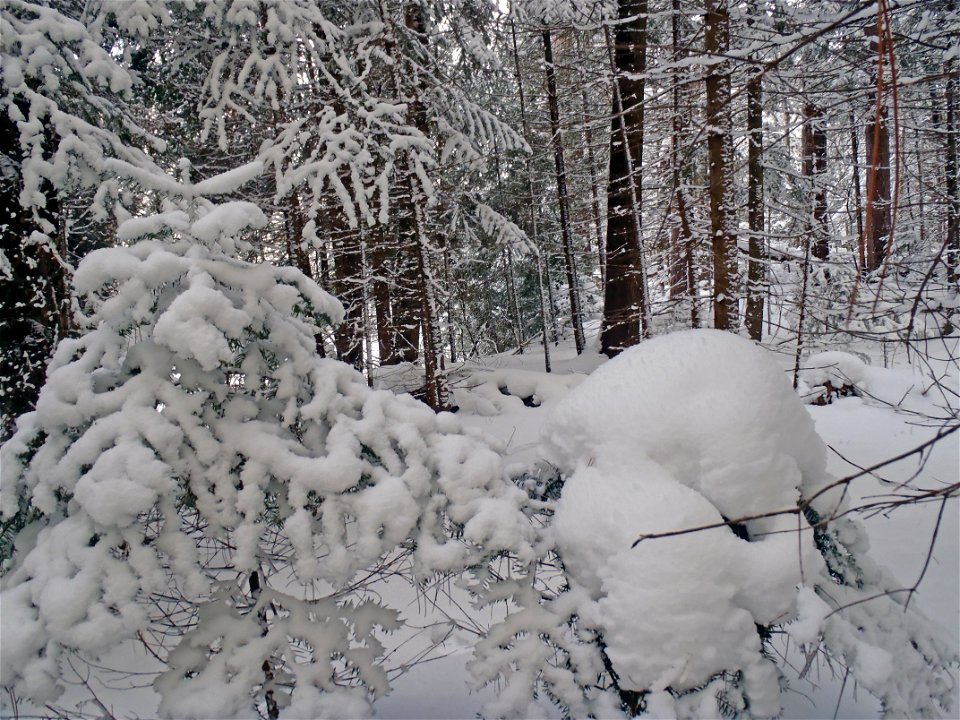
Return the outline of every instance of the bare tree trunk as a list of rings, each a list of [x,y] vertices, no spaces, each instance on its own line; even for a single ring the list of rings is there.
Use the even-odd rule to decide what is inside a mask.
[[[865,227],[866,262],[865,269],[869,271],[877,270],[882,264],[887,251],[886,244],[891,225],[891,204],[889,132],[887,124],[887,111],[884,101],[884,77],[885,33],[882,27],[882,15],[878,15],[877,23],[868,33],[875,38],[871,40],[870,48],[878,56],[875,74],[874,111],[865,128],[866,150],[868,154],[868,174]]]
[[[524,349],[524,339],[523,322],[516,285],[514,263],[512,249],[508,244],[505,249],[505,265],[507,273],[507,281],[509,312],[511,316],[511,323],[518,354],[522,354]],[[494,139],[494,168],[496,176],[497,193],[501,207],[505,205],[501,178],[500,155],[497,145],[496,139]]]
[[[711,63],[706,80],[706,103],[708,132],[709,188],[714,279],[713,295],[714,305],[714,328],[734,331],[738,325],[738,287],[737,244],[734,226],[734,214],[729,190],[732,164],[732,143],[730,117],[731,85],[728,61]],[[729,23],[728,0],[705,0],[706,11],[705,32],[705,49],[707,54],[720,58],[729,51]]]
[[[569,199],[567,191],[564,152],[560,125],[556,77],[550,32],[546,29],[542,34],[552,141],[554,156],[562,241],[567,277],[571,317],[577,354],[581,354],[585,348],[583,329],[578,276],[570,227]]]
[[[957,62],[954,56],[945,65],[946,78],[945,99],[946,122],[945,157],[946,192],[948,201],[946,250],[945,257],[948,281],[955,285],[960,279],[960,189],[958,181],[958,170],[960,170],[960,157],[958,157],[958,136],[957,83]],[[957,2],[951,2],[949,7],[955,12]]]
[[[675,284],[671,283],[671,299],[681,292],[688,298],[691,328],[697,328],[700,324],[698,301],[699,291],[696,278],[697,272],[694,252],[696,243],[689,218],[684,187],[684,183],[689,177],[689,161],[684,159],[680,152],[680,141],[684,127],[690,123],[691,117],[689,90],[681,79],[679,59],[689,56],[689,47],[680,47],[680,31],[681,7],[680,0],[672,0],[671,24],[673,59],[678,64],[674,71],[674,82],[672,90],[673,117],[672,122],[671,153],[673,192],[679,225],[674,233],[676,273]]]
[[[672,60],[675,64],[673,72],[673,84],[671,90],[672,104],[671,147],[670,151],[672,191],[671,201],[676,209],[676,217],[672,219],[669,254],[670,299],[675,300],[686,296],[688,290],[685,246],[690,238],[681,235],[681,180],[683,173],[681,168],[680,141],[683,125],[683,119],[681,115],[681,76],[678,62],[682,56],[679,25],[680,7],[679,0],[672,0],[671,28],[672,34]]]
[[[762,340],[763,319],[767,277],[767,261],[763,234],[764,224],[763,168],[762,163],[763,143],[762,120],[762,76],[758,74],[750,78],[747,85],[747,121],[749,137],[748,152],[748,193],[749,259],[746,290],[747,294],[744,323],[750,337],[756,341]]]
[[[433,280],[422,212],[423,200],[415,196],[417,179],[412,171],[408,175],[412,195],[419,241],[416,245],[417,274],[421,321],[423,332],[425,381],[424,390],[424,402],[436,411],[448,409],[448,395],[445,379],[440,373],[440,352],[442,345],[440,340]]]
[[[588,110],[587,77],[581,66],[581,91],[582,119],[584,131],[584,138],[586,145],[591,197],[592,222],[594,229],[597,247],[598,264],[601,277],[601,293],[606,283],[606,250],[603,238],[603,233],[600,204],[599,180],[597,176],[596,165],[596,156],[593,144],[594,140]]]
[[[358,230],[346,230],[335,234],[340,236],[334,239],[334,292],[345,308],[345,317],[336,330],[335,337],[338,359],[359,369],[363,369],[363,269],[359,234]]]
[[[858,136],[855,117],[852,109],[849,114],[851,149],[851,158],[854,194],[855,206],[855,214],[857,234],[858,238],[862,238],[864,235],[862,198],[861,183],[859,167],[859,147]],[[865,258],[860,256],[860,265],[862,269],[865,265]]]
[[[365,238],[361,237],[360,249],[361,253],[362,283],[362,329],[364,368],[369,386],[373,388],[373,366],[372,335],[374,330],[370,315],[371,293],[369,272],[370,268],[369,255]]]
[[[433,409],[439,411],[447,408],[447,392],[445,378],[440,374],[442,342],[440,338],[434,280],[432,272],[429,241],[425,218],[426,199],[423,195],[415,168],[413,155],[408,155],[406,172],[410,207],[412,211],[412,236],[406,245],[412,252],[415,263],[416,293],[416,306],[419,311],[419,322],[412,325],[422,330],[424,370],[425,374],[424,401]],[[426,19],[423,6],[415,0],[404,7],[404,24],[415,36],[420,56],[426,61],[427,37]],[[414,88],[416,95],[410,105],[410,111],[415,127],[426,135],[428,130],[425,106],[419,96],[422,91],[420,79],[415,79]],[[396,86],[401,87],[400,77],[395,77]],[[408,347],[414,347],[412,342],[408,341]]]
[[[313,273],[308,255],[303,243],[303,233],[305,221],[300,205],[298,192],[294,189],[290,194],[286,210],[287,230],[286,239],[287,243],[288,261],[308,277],[313,278]]]
[[[387,252],[386,248],[387,240],[383,226],[379,226],[375,230],[380,235],[373,243],[369,253],[371,278],[371,289],[376,319],[376,330],[378,345],[378,354],[381,365],[390,359],[393,354],[393,327],[390,286],[386,279],[387,265],[386,258]]]
[[[541,324],[545,372],[551,372],[550,349],[548,337],[548,314],[544,289],[544,275],[543,270],[545,259],[539,240],[537,217],[537,204],[535,200],[530,159],[527,155],[525,161],[526,165],[525,169],[530,208],[531,235],[534,245],[537,250],[538,299]],[[525,140],[529,142],[530,136],[529,126],[525,104],[525,97],[519,59],[515,24],[511,20],[511,34],[515,73],[520,109],[523,134]],[[553,306],[551,299],[551,311]]]
[[[444,286],[448,289],[445,300],[445,308],[447,331],[451,363],[458,363],[456,329],[453,321],[454,313],[454,302],[452,292],[452,287],[450,269],[450,259],[451,249],[448,242],[443,244],[442,251],[442,256],[444,279]]]
[[[821,260],[826,260],[829,256],[829,248],[827,226],[827,192],[823,182],[823,176],[826,171],[826,134],[824,126],[823,110],[811,102],[804,105],[803,148],[802,171],[811,188],[813,204],[809,229],[813,237],[811,249],[812,255]]]
[[[391,344],[391,354],[381,362],[385,364],[416,361],[419,354],[421,319],[418,312],[421,305],[418,299],[419,285],[417,257],[420,240],[417,236],[416,210],[414,206],[414,199],[410,194],[410,182],[405,182],[401,187],[401,195],[395,198],[394,204],[397,209],[397,226],[398,244],[395,286],[392,305],[393,337]],[[409,167],[405,172],[409,174],[413,172]]]
[[[642,167],[643,153],[644,111],[643,104],[647,33],[647,0],[618,0],[618,20],[615,35],[615,45],[611,43],[609,25],[604,26],[613,79],[613,103],[608,192],[608,213],[606,247],[607,276],[601,345],[601,351],[611,358],[636,343],[650,332],[641,241],[641,186],[639,172]]]
[[[514,262],[512,250],[508,245],[505,250],[505,264],[507,272],[508,292],[508,299],[512,316],[511,322],[514,332],[514,338],[519,354],[523,353],[524,340],[523,333],[523,324],[515,282]]]

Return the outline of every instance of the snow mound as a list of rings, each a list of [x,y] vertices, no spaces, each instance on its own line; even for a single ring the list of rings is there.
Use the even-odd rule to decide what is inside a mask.
[[[706,330],[676,333],[645,342],[604,365],[558,405],[545,433],[550,458],[568,475],[554,523],[557,546],[568,574],[596,599],[606,651],[626,690],[683,692],[699,689],[723,672],[741,673],[752,713],[770,717],[780,712],[778,672],[762,653],[758,628],[795,614],[797,589],[805,575],[824,566],[812,542],[798,550],[795,515],[758,516],[797,506],[805,479],[821,479],[825,473],[825,447],[815,432],[813,423],[782,372],[758,347],[732,334]],[[673,536],[648,538],[631,547],[640,537],[680,532]],[[736,532],[723,523],[737,520]]]
[[[862,392],[868,389],[868,375],[870,368],[857,356],[841,351],[827,351],[810,356],[802,364],[798,373],[798,392],[805,402],[817,402],[822,404],[831,401],[833,393],[848,394],[854,391]]]
[[[642,456],[655,462],[680,483],[706,496],[724,516],[730,519],[782,508],[796,501],[798,488],[803,478],[823,478],[826,469],[825,446],[815,431],[813,422],[791,388],[788,378],[763,350],[738,337],[720,331],[698,330],[660,336],[629,350],[598,369],[557,406],[544,432],[548,458],[560,467],[570,469],[613,448],[628,466]]]
[[[848,506],[825,469],[826,448],[789,380],[765,351],[737,335],[700,329],[658,337],[630,349],[600,368],[556,406],[544,432],[544,451],[566,479],[551,529],[569,586],[568,615],[577,617],[579,634],[594,632],[624,708],[634,692],[655,700],[646,710],[673,717],[714,717],[732,712],[754,718],[780,715],[782,677],[766,647],[773,626],[785,626],[797,641],[816,648],[821,641],[850,667],[859,683],[878,696],[890,714],[950,714],[955,681],[947,668],[956,661],[922,619],[892,600],[864,605],[897,585],[862,554],[868,545],[861,525],[843,515]],[[852,380],[859,366],[843,353],[821,359],[826,372],[841,365]],[[914,684],[925,671],[930,679],[919,692]],[[558,681],[551,690],[568,695]]]
[[[586,376],[579,374],[546,374],[541,372],[513,369],[464,368],[460,374],[464,376],[452,389],[455,403],[461,411],[483,416],[493,416],[521,411],[525,407],[537,407],[556,402],[584,380]]]

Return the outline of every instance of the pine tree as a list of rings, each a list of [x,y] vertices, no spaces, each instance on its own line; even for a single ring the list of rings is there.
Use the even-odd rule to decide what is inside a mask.
[[[47,362],[59,340],[73,333],[70,278],[75,260],[91,248],[90,238],[78,238],[73,226],[81,220],[103,223],[107,218],[106,199],[120,190],[113,175],[105,167],[105,158],[118,157],[143,168],[154,165],[137,145],[156,148],[164,144],[132,122],[125,105],[134,79],[99,42],[99,36],[80,20],[85,8],[80,3],[66,2],[55,6],[20,0],[0,6],[0,64],[5,68],[0,83],[0,168],[4,181],[0,190],[0,210],[4,218],[0,231],[0,387],[1,438],[11,434],[15,417],[32,408],[46,373]]]
[[[64,652],[92,656],[138,636],[170,667],[156,682],[163,716],[194,717],[295,714],[357,716],[389,688],[376,631],[397,628],[397,612],[351,595],[348,581],[409,556],[414,580],[479,565],[506,549],[529,554],[530,525],[521,510],[526,496],[503,477],[498,454],[460,431],[451,415],[437,414],[411,398],[370,390],[355,369],[315,355],[314,337],[319,325],[341,320],[343,307],[297,269],[237,259],[249,248],[246,237],[268,223],[260,208],[238,200],[214,204],[202,196],[228,193],[263,170],[255,163],[196,184],[153,179],[151,188],[173,195],[161,214],[123,219],[117,231],[121,245],[94,251],[81,264],[73,280],[83,303],[83,335],[60,343],[35,411],[19,418],[17,432],[3,447],[3,519],[25,513],[31,521],[13,539],[12,565],[4,577],[2,677],[19,695],[41,704],[57,696]]]

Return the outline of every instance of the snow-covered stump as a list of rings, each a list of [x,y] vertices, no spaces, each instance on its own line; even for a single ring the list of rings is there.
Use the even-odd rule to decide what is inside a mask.
[[[888,593],[899,586],[866,556],[868,542],[860,523],[842,515],[849,509],[845,488],[826,473],[826,448],[788,378],[760,347],[731,334],[701,329],[659,337],[628,350],[599,369],[557,405],[543,437],[547,457],[566,479],[553,521],[542,536],[561,562],[559,577],[532,567],[525,580],[511,580],[490,591],[491,597],[508,597],[521,608],[494,629],[480,645],[472,668],[477,679],[505,683],[499,699],[486,708],[491,716],[525,716],[538,711],[533,697],[546,697],[574,716],[620,712],[661,717],[773,717],[781,714],[781,689],[787,682],[768,650],[773,633],[785,631],[810,654],[821,651],[845,664],[859,684],[879,698],[890,716],[952,716],[955,712],[957,658],[918,612],[904,607],[905,595]]]
[[[828,351],[815,354],[803,360],[797,372],[797,392],[805,403],[824,405],[832,403],[834,398],[859,395],[867,391],[868,387],[867,376],[867,366],[862,359],[849,353],[840,351]]]
[[[368,388],[362,376],[345,364],[316,357],[314,333],[343,314],[339,303],[296,269],[237,260],[249,249],[241,236],[267,224],[261,210],[246,202],[214,204],[196,197],[243,179],[225,178],[177,188],[184,201],[155,216],[126,219],[118,228],[119,246],[90,253],[75,273],[85,335],[60,344],[35,411],[19,418],[17,432],[0,450],[3,520],[21,520],[3,576],[0,678],[18,697],[43,705],[63,690],[63,664],[74,656],[92,660],[136,637],[170,668],[155,682],[162,716],[181,718],[234,717],[355,717],[371,713],[371,702],[389,690],[381,635],[399,626],[398,612],[349,591],[353,581],[366,588],[380,573],[396,574],[402,555],[410,583],[478,567],[508,550],[530,561],[532,527],[522,509],[527,498],[504,474],[500,455],[475,436],[462,433],[454,415],[434,412],[414,399]]]

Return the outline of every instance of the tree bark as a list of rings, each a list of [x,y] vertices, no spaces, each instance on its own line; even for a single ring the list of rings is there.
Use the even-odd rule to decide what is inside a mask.
[[[571,318],[577,354],[581,354],[585,348],[582,320],[578,275],[571,234],[570,223],[569,198],[567,192],[565,163],[559,115],[556,77],[550,32],[546,29],[542,34],[545,68],[547,83],[550,123],[555,164],[555,171],[562,241],[567,279]]]
[[[640,230],[642,226],[640,170],[643,162],[644,98],[647,33],[647,0],[619,0],[615,40],[611,61],[614,78],[608,191],[606,254],[607,266],[603,323],[601,335],[601,351],[610,358],[640,341],[641,336],[648,333],[645,290]],[[609,28],[605,27],[609,49]]]
[[[675,64],[673,71],[673,84],[671,89],[672,111],[670,156],[671,160],[672,202],[677,211],[673,219],[670,237],[669,259],[670,299],[677,300],[687,296],[688,292],[685,244],[689,241],[689,237],[682,237],[680,206],[681,180],[683,174],[681,166],[680,143],[684,119],[681,114],[681,73],[678,62],[683,55],[680,46],[680,32],[679,23],[680,9],[679,0],[672,0],[671,26],[672,42],[672,60]]]
[[[945,65],[946,76],[945,101],[946,126],[945,149],[945,181],[948,204],[946,231],[946,245],[945,260],[947,267],[948,282],[955,285],[960,279],[960,182],[958,182],[958,170],[960,170],[960,156],[958,156],[958,133],[957,84],[957,63],[955,58],[951,58]],[[952,10],[957,9],[954,1],[951,5]]]
[[[759,342],[762,338],[764,306],[766,294],[767,262],[763,233],[764,229],[764,207],[762,155],[763,151],[762,112],[762,76],[758,74],[750,78],[747,85],[747,121],[749,137],[748,146],[748,193],[749,259],[746,290],[747,294],[744,324],[751,339]]]
[[[402,245],[408,261],[412,255],[416,294],[407,300],[416,311],[405,315],[409,318],[419,312],[418,322],[409,323],[402,332],[422,331],[424,372],[424,401],[433,409],[439,411],[447,408],[447,391],[444,377],[440,372],[442,361],[440,354],[442,347],[427,225],[425,217],[427,202],[420,187],[413,156],[408,153],[406,173],[409,208],[408,222],[413,221],[407,228],[410,233]],[[411,51],[426,63],[428,38],[424,9],[418,0],[406,4],[404,11],[404,24],[416,39]],[[419,77],[415,77],[409,109],[413,124],[425,136],[428,132],[426,109],[422,100],[423,84]],[[404,337],[407,353],[416,348],[411,337]],[[396,87],[401,87],[400,77],[395,75]]]
[[[732,163],[732,143],[730,117],[731,85],[728,61],[711,63],[706,80],[706,103],[708,135],[709,189],[714,280],[713,294],[714,308],[714,327],[723,330],[735,330],[739,324],[737,248],[732,201],[729,193]],[[729,21],[728,0],[705,0],[706,11],[705,32],[705,49],[707,54],[720,58],[729,51]]]
[[[385,278],[388,272],[387,261],[387,234],[385,226],[376,226],[373,231],[377,234],[371,243],[371,248],[369,252],[371,293],[374,307],[379,360],[382,365],[393,355],[393,327],[390,285]]]
[[[363,369],[363,269],[359,230],[346,230],[338,233],[334,240],[334,268],[335,272],[334,289],[345,310],[345,317],[336,330],[334,338],[338,359],[359,369]]]
[[[858,136],[854,112],[851,110],[849,114],[851,149],[851,160],[854,196],[855,214],[857,237],[862,239],[864,231],[861,182],[859,167],[859,147]],[[860,264],[863,268],[865,264],[865,258],[860,256]]]
[[[823,110],[811,102],[804,105],[803,148],[802,171],[810,187],[812,207],[809,228],[812,238],[811,252],[813,256],[821,260],[826,260],[829,256],[829,249],[827,225],[827,192],[823,182],[823,177],[826,170],[826,137]]]
[[[878,15],[877,23],[867,34],[873,36],[870,45],[871,51],[876,53],[877,63],[874,75],[873,112],[865,127],[865,138],[868,174],[865,225],[865,270],[869,272],[877,270],[883,263],[887,250],[886,245],[891,226],[891,201],[889,133],[887,122],[887,111],[884,101],[884,64],[885,44],[882,17]]]

